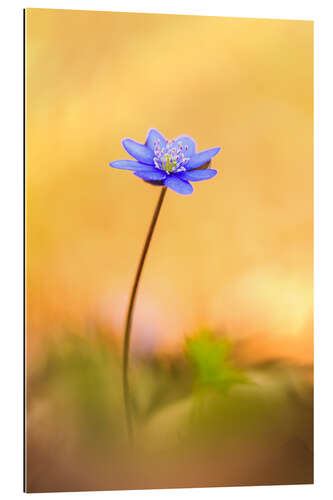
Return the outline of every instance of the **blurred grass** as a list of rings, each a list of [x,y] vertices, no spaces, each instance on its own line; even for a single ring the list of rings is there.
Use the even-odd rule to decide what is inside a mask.
[[[29,380],[28,401],[28,464],[30,491],[60,491],[64,489],[111,489],[121,487],[150,487],[150,479],[142,486],[138,479],[134,461],[140,460],[141,474],[155,468],[157,487],[179,484],[178,472],[164,472],[163,463],[170,460],[183,470],[185,460],[207,460],[206,472],[200,483],[229,484],[224,475],[240,461],[249,460],[243,456],[243,449],[250,449],[253,454],[266,454],[271,459],[283,445],[301,447],[307,458],[307,466],[302,468],[302,482],[312,482],[312,388],[299,367],[276,362],[258,366],[238,366],[232,355],[233,346],[229,340],[205,329],[187,338],[183,353],[173,357],[133,358],[130,373],[131,391],[135,415],[137,448],[134,453],[128,454],[122,394],[120,349],[102,331],[88,336],[66,333],[61,343],[50,342]],[[226,471],[212,471],[211,459],[221,460],[221,453],[229,454],[230,461]],[[34,479],[36,470],[43,469],[52,455],[54,473],[44,472],[44,479]],[[274,482],[285,483],[285,463],[276,469]],[[290,463],[288,471],[292,482],[298,482],[299,471],[290,474]],[[88,480],[84,471],[91,466],[95,471]],[[270,473],[262,472],[262,484],[270,480]],[[186,473],[182,480],[190,486],[196,477],[186,479]],[[68,484],[65,479],[68,469],[72,471]],[[112,478],[106,470],[117,470]],[[255,484],[255,479],[248,478],[248,484]],[[66,474],[62,469],[67,463]]]

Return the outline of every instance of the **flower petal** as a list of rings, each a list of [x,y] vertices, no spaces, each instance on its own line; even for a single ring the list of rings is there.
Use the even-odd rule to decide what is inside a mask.
[[[164,185],[170,188],[176,192],[180,194],[187,195],[191,194],[193,191],[193,186],[187,181],[180,178],[176,176],[171,175],[166,178],[164,182]]]
[[[183,148],[183,150],[185,157],[190,158],[195,154],[196,148],[196,144],[194,140],[189,136],[185,135],[182,135],[173,140],[177,143],[178,142],[182,142]],[[185,150],[185,149],[187,145],[188,150]]]
[[[109,165],[114,168],[128,170],[134,171],[151,169],[153,167],[152,166],[145,164],[139,162],[134,160],[118,160],[110,163]]]
[[[149,129],[145,144],[148,148],[154,151],[154,142],[160,140],[161,146],[161,147],[165,147],[167,141],[161,133],[156,129]]]
[[[200,181],[209,179],[213,177],[217,174],[217,170],[211,169],[207,169],[203,170],[192,170],[185,172],[181,175],[181,179],[191,181]]]
[[[208,161],[219,152],[221,148],[219,147],[215,147],[217,148],[212,148],[198,153],[193,156],[190,160],[186,166],[187,170],[189,170],[200,167],[201,166]]]
[[[153,168],[149,170],[143,170],[135,172],[134,175],[141,178],[142,179],[148,181],[158,181],[163,180],[166,178],[167,174],[164,172]]]
[[[133,157],[137,160],[143,163],[150,165],[154,164],[153,160],[154,154],[152,150],[146,146],[137,142],[129,138],[125,138],[122,142],[124,149]]]

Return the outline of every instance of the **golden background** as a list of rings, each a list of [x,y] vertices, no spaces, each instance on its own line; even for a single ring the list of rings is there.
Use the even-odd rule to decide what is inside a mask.
[[[57,338],[66,327],[76,332],[98,326],[121,335],[130,286],[159,190],[128,173],[109,168],[110,160],[129,158],[120,141],[127,136],[143,143],[150,126],[158,129],[169,139],[185,133],[196,139],[198,151],[221,145],[222,151],[212,163],[220,172],[214,180],[194,184],[195,192],[189,198],[168,191],[145,267],[135,311],[133,336],[134,350],[178,351],[185,335],[203,325],[242,341],[244,357],[288,357],[300,363],[312,361],[313,284],[312,279],[313,243],[313,22],[30,9],[26,13],[26,192],[27,326],[28,354],[33,356],[47,337]]]

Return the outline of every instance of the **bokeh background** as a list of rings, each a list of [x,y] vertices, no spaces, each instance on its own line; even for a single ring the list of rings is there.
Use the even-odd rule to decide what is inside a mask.
[[[219,18],[213,17],[26,9],[26,275],[27,409],[27,487],[29,491],[295,483],[312,481],[313,244],[313,23],[308,21]],[[111,169],[108,162],[129,157],[120,144],[125,136],[143,142],[150,127],[158,128],[168,139],[184,133],[196,138],[198,151],[219,145],[223,149],[213,162],[219,173],[215,180],[194,184],[195,193],[187,198],[168,191],[145,267],[134,315],[132,354],[133,396],[137,410],[140,460],[129,459],[126,450],[121,393],[120,362],[122,331],[128,297],[141,248],[159,190],[128,173]]]

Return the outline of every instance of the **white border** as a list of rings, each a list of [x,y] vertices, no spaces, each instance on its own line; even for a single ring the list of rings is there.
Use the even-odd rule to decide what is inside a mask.
[[[205,0],[204,2],[199,0],[161,0],[157,1],[147,0],[126,0],[116,1],[112,0],[108,1],[102,0],[65,0],[43,1],[34,0],[31,4],[23,4],[25,7],[88,10],[152,13],[186,14],[195,15],[203,15],[231,17],[271,18],[313,20],[315,15],[313,2],[305,0],[283,0],[278,2],[268,1],[259,1],[235,0],[232,2],[217,2],[213,0]],[[22,2],[12,2],[18,4]]]
[[[63,493],[56,495],[61,498],[68,496],[75,499],[85,495],[101,498],[158,498],[220,498],[222,494],[225,499],[244,498],[248,499],[273,499],[285,496],[326,499],[332,497],[331,466],[333,416],[332,393],[333,314],[332,285],[333,281],[332,190],[332,96],[333,88],[332,65],[332,28],[330,3],[326,1],[266,0],[236,1],[230,2],[173,0],[154,2],[150,0],[94,1],[34,1],[28,5],[18,1],[9,2],[1,11],[1,93],[1,175],[1,187],[0,206],[2,237],[0,265],[1,287],[1,385],[1,422],[0,429],[1,477],[1,493],[4,498],[18,498],[22,496],[22,416],[23,412],[22,397],[22,246],[22,18],[22,8],[29,7],[138,12],[146,12],[249,17],[315,20],[316,44],[316,57],[319,43],[320,81],[320,95],[318,99],[318,56],[315,65],[315,98],[317,106],[315,116],[315,237],[315,352],[316,356],[315,377],[316,388],[315,403],[315,486],[250,487],[123,492]],[[38,498],[48,498],[49,494],[39,494]],[[320,242],[318,237],[320,227]]]

